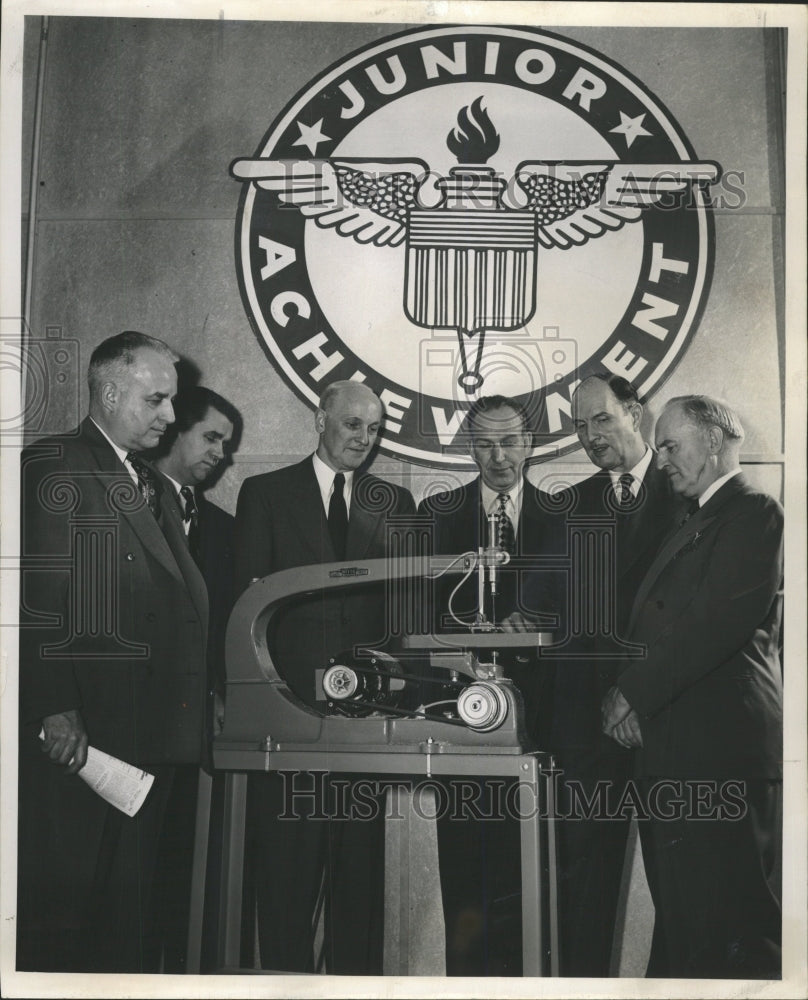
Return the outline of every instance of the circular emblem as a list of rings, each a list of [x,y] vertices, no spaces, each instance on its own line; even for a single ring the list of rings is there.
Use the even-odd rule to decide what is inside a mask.
[[[713,253],[712,220],[706,188],[720,176],[717,163],[697,160],[684,134],[661,103],[623,69],[580,45],[542,31],[502,27],[444,27],[408,31],[352,54],[307,86],[272,125],[254,156],[234,160],[231,172],[244,183],[237,233],[238,269],[246,309],[275,366],[297,395],[313,407],[328,382],[353,378],[367,383],[386,404],[381,450],[407,460],[445,468],[468,467],[463,415],[479,395],[501,394],[518,398],[529,411],[535,443],[533,462],[579,447],[570,419],[570,394],[579,380],[599,370],[624,375],[648,398],[671,371],[695,330],[709,288]]]

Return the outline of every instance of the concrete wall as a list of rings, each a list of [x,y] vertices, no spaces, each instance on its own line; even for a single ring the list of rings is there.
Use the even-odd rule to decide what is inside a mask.
[[[227,173],[233,157],[253,154],[269,124],[302,86],[343,55],[399,29],[394,25],[151,20],[147,19],[50,18],[45,58],[39,171],[37,175],[30,322],[36,337],[50,328],[78,341],[82,371],[96,342],[122,329],[140,329],[164,338],[199,369],[200,380],[234,401],[245,415],[245,432],[239,452],[211,496],[232,511],[243,477],[294,461],[312,449],[312,413],[278,377],[251,328],[240,297],[234,261],[234,235],[240,187]],[[724,395],[739,406],[748,431],[744,457],[754,478],[779,497],[782,477],[783,345],[780,237],[783,215],[777,34],[771,30],[574,28],[554,30],[618,62],[663,100],[693,144],[696,154],[743,174],[743,205],[716,212],[716,258],[712,289],[698,331],[676,370],[650,403],[652,411],[672,395],[695,390]],[[29,174],[41,17],[26,21],[22,213],[29,212]],[[429,471],[380,455],[374,470],[408,484],[419,498],[437,478]],[[79,400],[63,404],[54,396],[49,422],[64,427],[87,405],[84,386]],[[580,453],[530,470],[537,483],[582,466]]]

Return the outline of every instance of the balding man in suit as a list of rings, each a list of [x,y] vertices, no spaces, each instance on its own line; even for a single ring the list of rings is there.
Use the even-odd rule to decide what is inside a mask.
[[[384,417],[381,401],[367,386],[351,380],[330,384],[323,394],[313,420],[318,437],[316,451],[297,464],[245,480],[239,495],[236,519],[236,577],[238,590],[273,572],[316,563],[379,558],[386,556],[389,517],[416,513],[410,492],[369,474],[363,468],[375,444]],[[323,851],[328,847],[325,941],[327,970],[335,974],[382,974],[383,881],[383,816],[371,822],[333,823],[326,839],[322,821],[278,819],[285,807],[281,777],[273,774],[256,776],[251,788],[261,957],[264,968],[300,972],[314,971],[312,918],[323,870]],[[355,588],[349,594],[303,598],[281,613],[270,640],[273,661],[295,694],[311,706],[316,705],[315,671],[328,665],[329,658],[358,645],[372,645],[386,639],[384,588]]]
[[[205,585],[176,522],[168,515],[158,476],[141,454],[155,446],[174,418],[171,400],[176,392],[176,356],[164,342],[138,332],[126,332],[103,341],[92,353],[88,370],[90,414],[72,433],[36,442],[23,453],[19,799],[18,969],[45,971],[157,972],[161,948],[152,902],[165,817],[171,809],[175,767],[201,761],[206,680],[205,659],[208,606]],[[87,760],[88,743],[156,776],[149,797],[133,819],[116,810],[76,776]]]
[[[628,662],[602,704],[603,731],[622,746],[637,748],[637,773],[642,782],[648,834],[643,839],[644,863],[657,914],[648,976],[780,978],[781,909],[771,879],[778,851],[782,785],[782,677],[779,646],[782,607],[783,511],[777,501],[749,485],[738,463],[744,431],[735,412],[723,402],[706,396],[683,396],[668,401],[656,426],[657,466],[690,508],[668,534],[638,587],[627,630],[630,639],[646,647],[643,658]]]
[[[596,550],[609,556],[570,577],[567,611],[577,607],[584,626],[560,648],[542,650],[545,667],[554,679],[546,685],[544,715],[549,717],[542,748],[553,752],[562,773],[557,784],[559,816],[558,833],[560,964],[562,975],[601,978],[610,975],[612,946],[629,828],[629,812],[613,816],[633,770],[632,752],[605,737],[600,730],[600,704],[621,669],[628,614],[638,586],[679,505],[666,476],[655,466],[654,454],[642,434],[643,409],[634,386],[618,375],[597,375],[584,379],[573,394],[571,418],[588,459],[600,470],[552,497],[557,509],[565,512],[568,532],[596,532],[602,537]],[[594,812],[581,802],[581,794],[596,805]],[[580,552],[593,551],[582,544]]]

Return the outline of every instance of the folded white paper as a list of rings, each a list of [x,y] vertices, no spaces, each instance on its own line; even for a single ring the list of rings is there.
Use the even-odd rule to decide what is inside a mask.
[[[139,811],[154,781],[154,775],[116,758],[91,746],[88,749],[87,762],[77,775],[108,803],[131,817]]]
[[[154,775],[90,746],[87,753],[86,765],[78,772],[78,776],[108,803],[131,817],[135,816],[141,807],[154,781]],[[44,730],[39,737],[44,740]]]

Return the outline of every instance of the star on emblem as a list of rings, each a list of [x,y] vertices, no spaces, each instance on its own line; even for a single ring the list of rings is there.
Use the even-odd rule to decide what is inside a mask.
[[[623,134],[626,140],[627,148],[630,148],[634,140],[639,136],[648,136],[653,135],[643,127],[643,122],[646,115],[644,113],[632,118],[620,110],[621,125],[611,128],[609,132]]]
[[[321,142],[332,141],[322,131],[323,118],[313,125],[305,125],[299,121],[296,123],[300,131],[300,138],[293,143],[293,145],[305,145],[313,157],[316,153],[317,147]]]

